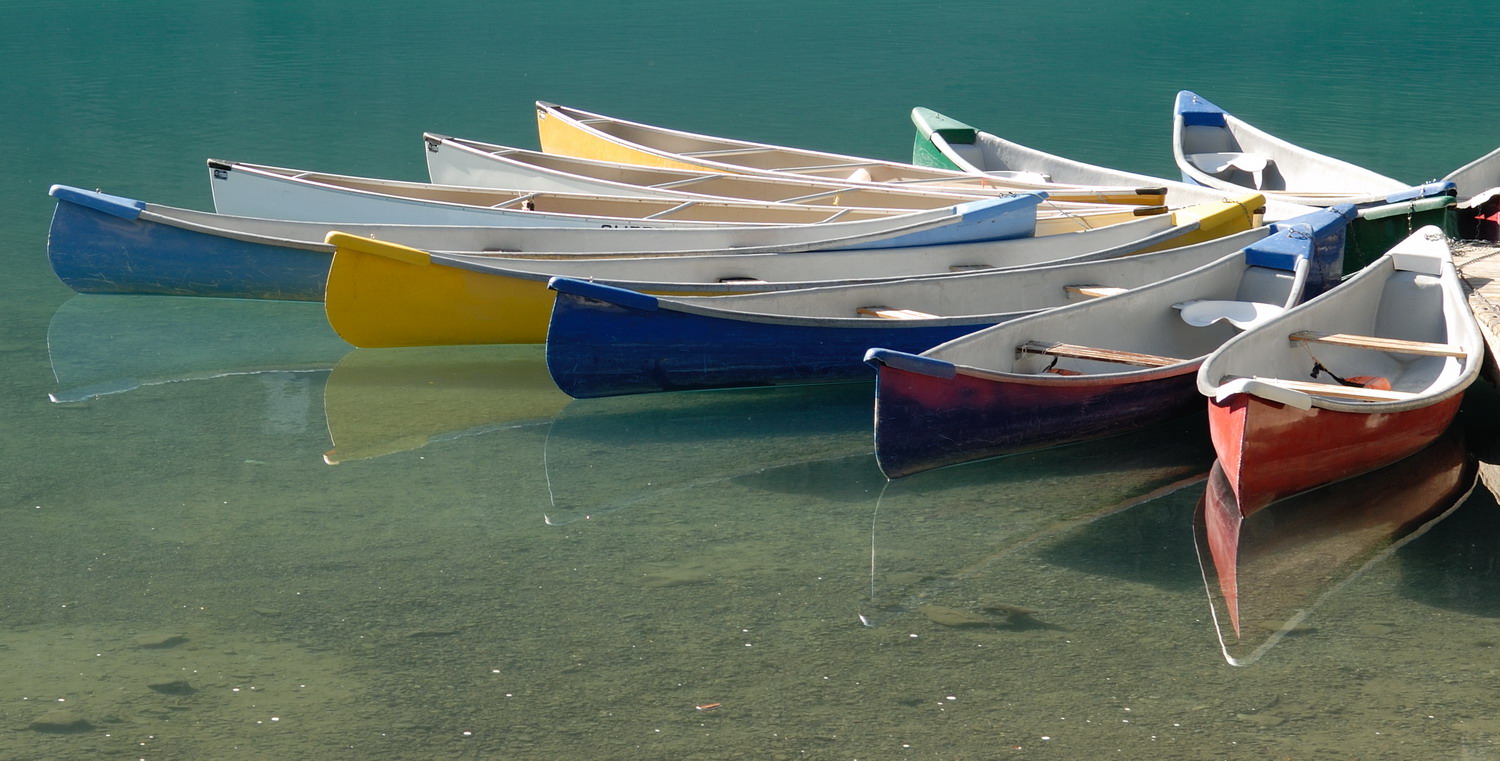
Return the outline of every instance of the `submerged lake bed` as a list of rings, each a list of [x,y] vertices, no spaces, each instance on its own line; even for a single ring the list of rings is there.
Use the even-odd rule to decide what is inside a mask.
[[[1127,756],[1257,755],[1411,744],[1485,747],[1494,593],[1460,588],[1487,581],[1484,551],[1419,553],[1493,530],[1495,503],[1483,490],[1420,538],[1324,600],[1261,661],[1240,670],[1223,663],[1191,529],[1211,453],[1194,417],[1121,438],[961,466],[887,482],[874,464],[867,433],[869,387],[862,384],[639,396],[560,403],[550,417],[471,421],[444,436],[430,432],[438,398],[474,390],[383,382],[409,371],[400,354],[420,351],[428,368],[478,362],[479,346],[441,350],[352,350],[327,370],[271,371],[162,383],[62,406],[54,447],[88,474],[30,508],[7,556],[26,559],[4,596],[15,615],[0,654],[19,676],[5,714],[23,727],[62,706],[89,729],[17,732],[18,748],[47,746],[87,755],[148,746],[169,756],[269,757],[313,746],[336,757],[520,754],[691,755],[712,744],[730,757],[828,755],[926,757],[1004,749],[1068,755],[1112,744]],[[330,395],[363,394],[369,410],[411,399],[426,414],[361,430],[359,418],[328,418]],[[541,359],[537,346],[487,350],[491,367],[524,377]],[[83,448],[102,422],[150,444],[150,452]],[[326,465],[331,435],[378,456]],[[136,486],[141,463],[161,456],[179,465]]]

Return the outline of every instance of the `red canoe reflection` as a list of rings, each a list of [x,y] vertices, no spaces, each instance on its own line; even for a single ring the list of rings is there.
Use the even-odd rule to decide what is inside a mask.
[[[1464,501],[1477,480],[1477,463],[1467,450],[1462,428],[1456,425],[1427,448],[1385,468],[1292,497],[1243,517],[1223,469],[1215,462],[1194,519],[1199,557],[1225,656],[1231,664],[1242,665],[1255,660],[1306,616],[1320,599],[1426,529]]]

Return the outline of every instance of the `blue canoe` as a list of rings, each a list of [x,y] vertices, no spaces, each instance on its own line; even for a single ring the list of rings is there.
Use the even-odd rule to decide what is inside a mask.
[[[1210,265],[1112,297],[1046,311],[983,329],[917,354],[884,348],[870,349],[865,360],[876,368],[875,445],[879,467],[892,478],[943,466],[1118,434],[1204,408],[1195,375],[1204,358],[1244,327],[1335,286],[1339,280],[1319,275],[1342,256],[1346,228],[1357,212],[1349,204],[1330,208],[1316,228],[1287,229]]]
[[[1023,194],[970,202],[878,220],[824,223],[819,225],[659,229],[647,228],[611,229],[322,223],[241,217],[178,208],[56,184],[48,191],[57,200],[48,239],[48,257],[56,277],[75,291],[89,293],[180,295],[311,301],[322,301],[333,249],[323,241],[332,229],[432,251],[515,256],[574,257],[735,253],[739,254],[938,245],[952,242],[1030,237],[1036,222],[1035,210],[1045,194]]]
[[[705,297],[651,295],[610,285],[560,277],[548,283],[557,292],[547,336],[547,363],[554,381],[566,394],[579,398],[680,390],[873,380],[872,371],[860,360],[872,345],[916,353],[965,334],[1027,314],[1146,285],[1200,267],[1251,246],[1274,246],[1276,239],[1343,222],[1339,211],[1322,211],[1192,246],[1100,261],[733,296]],[[1340,263],[1332,251],[1310,278],[1319,288],[1338,279]]]

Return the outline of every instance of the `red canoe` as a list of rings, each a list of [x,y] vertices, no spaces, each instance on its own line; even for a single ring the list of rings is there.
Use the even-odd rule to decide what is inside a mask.
[[[1226,486],[1238,509],[1207,514],[1208,541],[1227,553],[1237,543],[1242,519],[1281,499],[1388,465],[1422,450],[1447,429],[1456,414],[1464,391],[1478,377],[1485,348],[1452,262],[1445,235],[1435,227],[1424,227],[1338,287],[1232,338],[1204,361],[1198,375],[1199,390],[1209,397],[1210,431]]]

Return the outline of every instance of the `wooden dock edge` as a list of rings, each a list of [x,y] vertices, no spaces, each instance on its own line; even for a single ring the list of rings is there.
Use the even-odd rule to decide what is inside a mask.
[[[1500,353],[1500,244],[1483,241],[1452,241],[1450,245],[1455,265],[1466,290],[1469,304],[1479,326],[1487,347],[1482,373],[1491,383],[1500,386],[1500,370],[1496,358]],[[1500,500],[1500,463],[1489,462],[1483,451],[1480,457],[1480,479],[1493,496]]]

